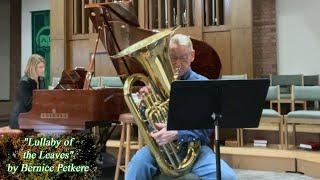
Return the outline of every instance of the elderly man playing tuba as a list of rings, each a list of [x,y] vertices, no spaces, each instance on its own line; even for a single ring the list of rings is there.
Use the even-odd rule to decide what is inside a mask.
[[[191,173],[195,174],[201,179],[215,179],[216,175],[216,164],[215,155],[210,147],[210,136],[212,132],[212,129],[195,130],[189,131],[190,130],[168,131],[165,124],[157,123],[158,131],[149,134],[152,136],[159,146],[175,141],[182,143],[190,141],[194,139],[200,140],[201,144],[200,151],[196,161],[191,169]],[[173,67],[179,69],[179,80],[207,80],[207,78],[192,71],[191,66],[195,56],[195,52],[191,41],[189,37],[181,34],[176,34],[170,39],[169,48],[169,54]],[[153,176],[159,173],[159,167],[149,148],[145,146],[138,151],[133,157],[130,162],[124,179],[133,180],[131,179],[147,180],[152,179]],[[233,170],[221,159],[221,175],[223,180],[232,180],[237,178]],[[148,93],[149,91],[148,87],[144,87],[140,90],[140,94]]]

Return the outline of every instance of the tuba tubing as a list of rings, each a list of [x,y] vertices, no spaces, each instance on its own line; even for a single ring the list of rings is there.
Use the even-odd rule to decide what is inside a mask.
[[[139,73],[133,74],[127,78],[124,84],[124,97],[127,105],[133,117],[141,135],[155,158],[162,172],[163,173],[169,176],[176,177],[183,175],[190,171],[200,151],[200,141],[196,140],[188,142],[186,150],[181,157],[182,145],[177,142],[172,142],[160,147],[150,135],[152,131],[156,130],[155,123],[167,123],[167,118],[171,83],[175,79],[171,62],[168,53],[168,38],[177,28],[171,29],[173,30],[167,29],[134,44],[130,46],[111,58],[120,58],[126,56],[130,56],[141,64],[148,76]],[[142,82],[146,85],[151,85],[152,91],[141,101],[147,109],[142,113],[132,97],[134,84],[138,81]]]

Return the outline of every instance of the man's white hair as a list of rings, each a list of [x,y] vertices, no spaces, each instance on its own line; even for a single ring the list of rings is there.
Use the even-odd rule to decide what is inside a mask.
[[[169,47],[172,44],[187,46],[191,52],[193,49],[193,45],[191,39],[189,38],[190,37],[182,34],[175,34],[175,35],[171,37]]]

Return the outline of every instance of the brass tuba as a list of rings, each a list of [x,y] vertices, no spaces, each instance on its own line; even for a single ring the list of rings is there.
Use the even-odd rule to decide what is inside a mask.
[[[120,52],[111,58],[120,58],[126,56],[130,56],[141,64],[148,75],[148,77],[142,74],[133,74],[126,79],[124,86],[124,98],[134,118],[140,132],[146,144],[150,149],[156,160],[162,172],[167,175],[175,177],[180,176],[188,172],[197,158],[200,147],[200,142],[195,140],[183,146],[178,143],[169,143],[160,147],[150,135],[152,131],[156,130],[155,123],[166,123],[167,121],[168,110],[170,91],[170,86],[177,76],[177,72],[174,74],[168,51],[168,46],[169,36],[177,29],[167,29],[134,44]],[[132,96],[133,92],[133,84],[138,81],[143,82],[144,84],[152,87],[152,92],[147,94],[141,101],[145,108],[144,112],[141,111],[139,106],[135,102]]]

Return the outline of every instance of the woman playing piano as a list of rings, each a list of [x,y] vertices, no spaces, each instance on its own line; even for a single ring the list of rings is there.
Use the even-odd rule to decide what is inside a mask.
[[[18,118],[20,113],[27,112],[31,110],[32,106],[32,96],[33,90],[38,89],[42,89],[45,87],[44,80],[43,75],[44,77],[45,65],[45,61],[43,57],[39,55],[35,54],[32,54],[27,63],[27,65],[24,72],[25,74],[20,80],[17,92],[17,98],[16,103],[11,114],[9,124],[10,128],[14,129],[18,129],[19,127]]]

